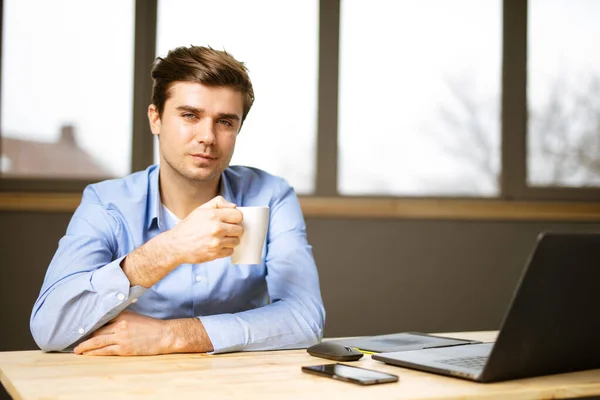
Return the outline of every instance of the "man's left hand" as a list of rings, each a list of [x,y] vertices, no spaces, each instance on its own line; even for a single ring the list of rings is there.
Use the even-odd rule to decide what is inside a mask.
[[[90,338],[76,346],[74,350],[76,354],[105,356],[110,355],[136,356],[143,355],[153,355],[170,353],[170,343],[172,343],[172,337],[167,321],[144,316],[130,311],[123,311],[122,313],[106,325],[94,332]]]

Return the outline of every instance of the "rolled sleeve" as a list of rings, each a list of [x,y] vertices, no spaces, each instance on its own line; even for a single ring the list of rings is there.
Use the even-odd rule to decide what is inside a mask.
[[[129,280],[122,269],[120,265],[125,256],[123,256],[92,273],[91,283],[94,291],[109,302],[108,306],[116,307],[122,303],[131,304],[131,302],[143,295],[147,289],[141,286],[132,286]]]
[[[235,315],[231,314],[221,314],[217,315],[199,317],[212,343],[214,354],[241,351],[246,344],[246,336]]]
[[[47,351],[60,351],[70,348],[115,317],[137,298],[147,290],[141,287],[132,287],[120,265],[125,255],[119,255],[117,241],[122,227],[110,210],[98,203],[93,191],[86,189],[82,203],[76,211],[70,222],[65,236],[60,240],[58,249],[48,269],[40,294],[33,307],[30,323],[32,336],[41,349]]]
[[[60,290],[48,295],[44,301],[44,307],[47,311],[43,313],[38,313],[32,320],[32,334],[41,349],[47,351],[59,351],[72,348],[78,343],[85,339],[93,332],[114,318],[138,298],[144,294],[147,289],[140,286],[130,287],[130,282],[119,265],[124,257],[120,258],[92,272],[79,274],[62,282]],[[72,306],[74,298],[78,300],[78,306]],[[88,281],[87,290],[82,290]]]

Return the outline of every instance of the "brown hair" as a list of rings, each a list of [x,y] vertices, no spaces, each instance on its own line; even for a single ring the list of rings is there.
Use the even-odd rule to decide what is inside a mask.
[[[215,50],[209,47],[193,46],[187,47],[178,47],[169,51],[166,57],[159,57],[155,60],[151,73],[153,81],[152,102],[158,109],[159,115],[162,115],[166,101],[169,97],[170,86],[175,82],[180,81],[195,82],[210,86],[219,86],[230,87],[241,92],[243,96],[244,107],[242,121],[244,121],[254,101],[254,94],[252,84],[248,75],[248,71],[244,64],[238,61],[230,54],[225,51]]]

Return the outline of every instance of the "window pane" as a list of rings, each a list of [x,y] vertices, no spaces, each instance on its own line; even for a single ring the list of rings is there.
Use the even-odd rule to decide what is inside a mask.
[[[429,195],[497,195],[499,188],[499,115],[501,28],[501,2],[497,0],[434,0],[414,1],[382,0],[342,0],[341,7],[339,152],[339,191],[344,194]]]
[[[193,0],[159,0],[158,21],[157,53],[163,57],[171,49],[179,46],[198,45],[207,45],[219,50],[225,49],[248,67],[254,88],[256,100],[239,135],[232,163],[253,166],[284,177],[300,193],[310,193],[314,191],[315,179],[318,48],[318,0],[281,1],[277,0],[246,1],[242,0],[205,1]]]
[[[99,178],[124,175],[130,172],[134,9],[134,1],[112,0],[97,2],[74,0],[4,0],[2,69],[1,134],[1,170],[3,176],[62,178]]]
[[[600,2],[593,0],[529,0],[528,59],[528,104],[529,110],[528,133],[528,184],[534,186],[560,186],[567,187],[600,186],[600,53],[597,48],[600,37]]]

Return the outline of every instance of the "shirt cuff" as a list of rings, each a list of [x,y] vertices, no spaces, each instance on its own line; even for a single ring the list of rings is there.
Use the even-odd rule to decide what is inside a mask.
[[[88,338],[90,334],[114,318],[132,303],[137,302],[137,299],[145,293],[147,289],[142,286],[136,286],[132,287],[129,280],[123,271],[120,265],[125,256],[119,258],[104,266],[93,271],[90,280],[91,287],[95,292],[99,294],[99,299],[91,315],[86,315],[75,328],[72,333],[73,337],[69,342],[74,343],[65,350],[72,350],[77,345]]]
[[[125,307],[131,303],[136,302],[139,297],[144,294],[147,289],[142,286],[135,286],[131,287],[131,284],[121,267],[121,261],[126,257],[123,256],[106,265],[93,272],[91,279],[91,284],[95,291],[106,296],[113,296],[114,307],[125,304]]]
[[[213,347],[213,354],[241,351],[246,344],[246,339],[243,330],[234,314],[220,314],[215,315],[199,317],[212,343]]]

